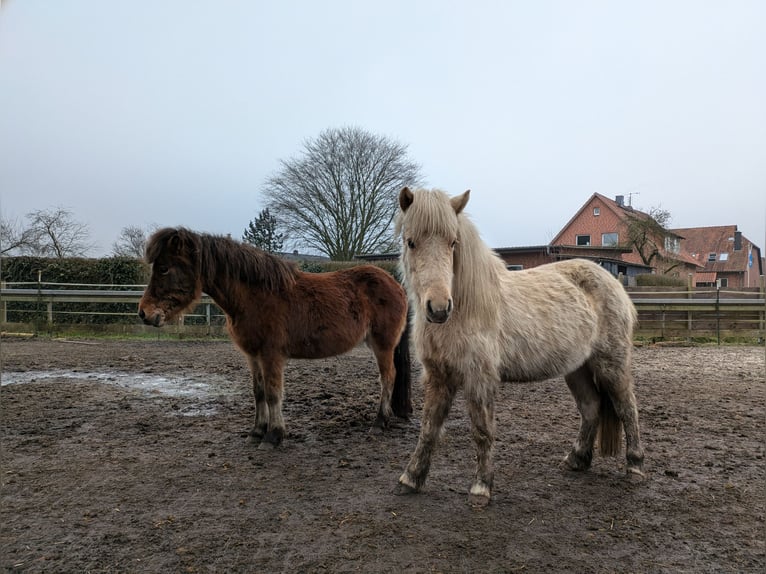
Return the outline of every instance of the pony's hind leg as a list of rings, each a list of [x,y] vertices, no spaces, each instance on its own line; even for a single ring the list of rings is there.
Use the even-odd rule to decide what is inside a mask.
[[[259,360],[249,355],[247,358],[252,380],[255,409],[254,425],[250,432],[251,439],[255,442],[260,442],[268,428],[269,409],[265,397],[265,390],[263,372]]]
[[[373,429],[385,429],[388,425],[392,413],[391,400],[396,373],[394,365],[394,354],[393,349],[382,350],[371,345],[373,351],[375,355],[380,375],[379,380],[381,390],[379,408],[373,425]]]
[[[627,472],[630,476],[644,477],[643,467],[644,453],[640,438],[639,424],[637,404],[633,389],[633,380],[629,365],[631,363],[620,354],[615,357],[594,362],[594,367],[599,386],[602,391],[608,394],[610,401],[613,412],[612,416],[616,418],[617,433],[621,422],[625,433]],[[605,451],[604,436],[604,421],[602,421],[602,433],[601,448]],[[612,455],[619,451],[619,445],[615,445]]]
[[[578,436],[569,454],[565,457],[564,463],[570,470],[587,470],[591,465],[593,454],[593,447],[598,428],[601,398],[596,387],[593,373],[587,365],[583,366],[565,376],[566,383],[576,402],[581,419]]]
[[[631,476],[636,476],[641,478],[645,476],[643,469],[644,453],[640,438],[638,412],[636,399],[632,387],[632,376],[626,372],[620,379],[620,383],[610,387],[608,391],[618,418],[622,423],[625,432],[627,473]]]
[[[419,491],[425,482],[430,467],[431,459],[439,438],[443,426],[451,408],[459,383],[446,377],[435,378],[426,368],[422,379],[425,392],[421,428],[418,443],[400,479],[395,494],[411,494]]]

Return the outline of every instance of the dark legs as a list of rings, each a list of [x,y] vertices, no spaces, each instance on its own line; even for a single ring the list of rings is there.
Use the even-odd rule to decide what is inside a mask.
[[[593,447],[598,428],[600,403],[601,399],[596,387],[592,372],[589,367],[583,366],[575,371],[565,376],[566,383],[575,399],[581,418],[581,423],[579,433],[571,451],[564,459],[565,464],[572,470],[585,470],[590,467],[593,454]]]
[[[247,357],[252,379],[255,407],[255,414],[254,425],[250,432],[251,438],[256,442],[260,442],[267,430],[268,426],[268,407],[265,398],[265,389],[262,369],[258,360],[253,357]]]
[[[282,406],[283,376],[284,361],[280,359],[267,362],[260,358],[248,356],[248,361],[252,376],[255,405],[255,422],[250,434],[254,441],[260,441],[260,448],[277,447],[285,436],[285,427],[281,410]]]
[[[597,430],[601,432],[601,448],[604,454],[610,454],[608,444],[612,440],[617,440],[621,424],[625,432],[627,473],[643,477],[643,463],[644,455],[640,440],[637,405],[632,386],[632,377],[628,369],[629,361],[620,361],[617,366],[607,360],[593,360],[564,378],[576,401],[581,417],[581,424],[577,440],[564,461],[571,470],[584,470],[590,467]]]
[[[387,427],[390,418],[392,414],[391,400],[396,373],[394,365],[393,354],[393,350],[389,350],[383,351],[372,346],[372,349],[375,355],[380,375],[380,383],[381,391],[379,409],[375,420],[373,423],[373,429],[383,429]]]

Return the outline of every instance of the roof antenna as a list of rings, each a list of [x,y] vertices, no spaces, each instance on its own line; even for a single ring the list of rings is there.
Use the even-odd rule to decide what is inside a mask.
[[[631,207],[632,207],[632,196],[635,195],[640,195],[640,192],[636,192],[634,191],[632,192],[628,192],[628,206]]]

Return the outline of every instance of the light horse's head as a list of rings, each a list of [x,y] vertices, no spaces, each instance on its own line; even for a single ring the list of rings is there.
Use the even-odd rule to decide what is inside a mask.
[[[460,240],[458,216],[468,202],[470,191],[451,198],[443,192],[436,190],[422,190],[412,191],[405,186],[399,194],[400,211],[396,228],[403,241],[401,261],[406,285],[418,308],[415,312],[423,312],[426,320],[432,323],[445,323],[449,318],[453,309],[452,288],[455,250]]]
[[[147,241],[144,260],[152,266],[151,279],[139,303],[138,313],[144,323],[158,327],[174,319],[200,298],[202,290],[199,268],[200,239],[198,235],[186,229],[165,228],[157,231]]]

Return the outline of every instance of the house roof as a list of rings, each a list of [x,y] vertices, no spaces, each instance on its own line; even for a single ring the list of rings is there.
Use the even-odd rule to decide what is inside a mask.
[[[560,241],[560,237],[581,214],[584,210],[590,206],[593,200],[597,198],[620,219],[624,220],[630,217],[641,219],[648,219],[652,217],[649,214],[633,208],[632,206],[621,204],[599,193],[593,193],[590,197],[573,216],[561,229],[557,235],[551,240],[551,244],[555,244]],[[668,230],[671,234],[675,235],[674,230]]]
[[[742,272],[746,270],[751,249],[753,250],[753,259],[760,258],[760,249],[740,233],[740,248],[735,250],[735,239],[739,233],[736,225],[725,225],[717,226],[673,229],[673,231],[683,238],[683,247],[700,265],[704,266],[705,272]],[[709,255],[715,252],[715,261],[709,261]],[[754,260],[754,266],[758,266],[758,262]]]

